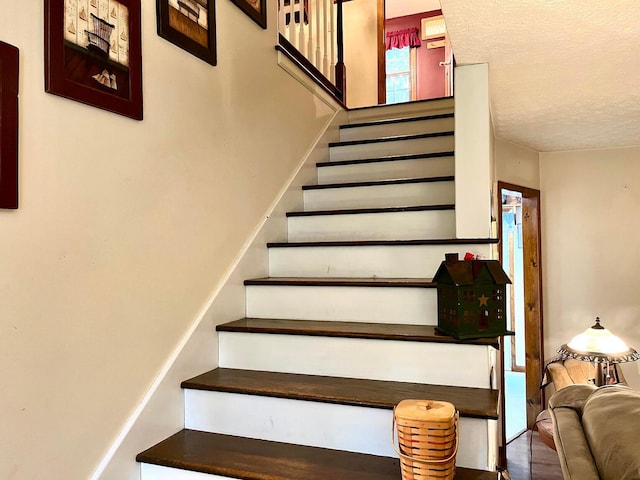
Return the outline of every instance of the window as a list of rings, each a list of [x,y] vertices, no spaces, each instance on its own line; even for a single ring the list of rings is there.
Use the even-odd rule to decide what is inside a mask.
[[[415,50],[407,46],[403,48],[393,48],[386,51],[386,90],[387,104],[406,102],[415,99],[415,79],[414,75],[415,69]]]

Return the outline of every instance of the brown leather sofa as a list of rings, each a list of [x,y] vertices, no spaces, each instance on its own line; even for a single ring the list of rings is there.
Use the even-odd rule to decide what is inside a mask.
[[[640,480],[640,392],[623,385],[617,385],[598,387],[586,384],[571,384],[560,389],[549,399],[549,409],[554,426],[554,439],[563,474],[565,480]]]

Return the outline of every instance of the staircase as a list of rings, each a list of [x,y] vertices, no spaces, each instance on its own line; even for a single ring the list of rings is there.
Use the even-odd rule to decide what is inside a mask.
[[[185,397],[185,429],[138,455],[143,480],[267,479],[272,480],[400,480],[399,462],[391,446],[392,407],[404,398],[442,399],[454,403],[461,413],[456,480],[493,480],[497,454],[498,392],[493,389],[497,338],[461,342],[436,333],[436,290],[431,278],[447,252],[490,254],[491,239],[457,239],[455,229],[453,98],[426,102],[349,111],[349,124],[340,127],[341,141],[330,144],[330,159],[317,165],[318,184],[304,187],[304,211],[288,212],[288,243],[269,243],[269,277],[246,280],[246,318],[218,326],[220,367],[182,383]]]

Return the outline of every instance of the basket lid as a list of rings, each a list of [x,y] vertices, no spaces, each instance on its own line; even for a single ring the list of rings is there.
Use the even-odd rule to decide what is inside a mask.
[[[448,402],[440,401],[407,399],[398,403],[395,409],[395,417],[409,420],[426,421],[441,422],[451,420],[455,415],[455,409],[454,405]]]

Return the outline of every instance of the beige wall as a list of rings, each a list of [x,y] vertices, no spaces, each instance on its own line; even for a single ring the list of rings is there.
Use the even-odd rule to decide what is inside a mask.
[[[640,302],[638,294],[638,270],[640,263],[640,250],[636,248],[640,234],[640,164],[640,147],[540,154],[542,205],[545,341],[547,359],[553,356],[556,348],[593,324],[596,316],[600,316],[604,326],[621,337],[632,347],[640,349]],[[633,387],[640,388],[640,362],[623,365],[625,376]]]
[[[495,178],[500,181],[511,183],[520,186],[536,189],[540,189],[540,178],[539,153],[535,151],[500,139],[496,139],[493,146],[494,154]]]
[[[455,68],[455,174],[456,238],[487,238],[491,236],[492,174],[492,132],[489,97],[489,75],[488,64],[461,65]]]
[[[229,1],[217,2],[218,67],[211,67],[155,35],[155,2],[142,2],[145,121],[139,122],[43,92],[43,2],[0,0],[0,39],[20,47],[20,210],[0,212],[0,377],[3,393],[0,397],[0,478],[9,480],[47,478],[88,479],[163,366],[259,224],[301,158],[330,116],[331,111],[275,64],[275,4],[269,3],[269,31],[260,29]]]
[[[149,398],[133,416],[109,454],[104,459],[92,480],[139,480],[139,465],[135,461],[135,455],[184,427],[184,395],[180,385],[182,381],[218,366],[218,337],[215,333],[216,325],[244,317],[246,299],[243,281],[248,278],[258,278],[268,276],[268,256],[267,241],[286,241],[286,212],[303,209],[304,203],[301,186],[317,182],[317,162],[325,161],[329,154],[329,143],[339,140],[339,125],[346,122],[346,113],[342,109],[329,127],[312,147],[283,196],[278,201],[277,205],[242,256],[221,291],[216,293],[202,316],[189,334],[185,344],[180,346],[176,359],[170,359],[170,367],[160,379],[159,384],[149,392]]]
[[[347,105],[351,108],[374,105],[378,105],[378,76],[377,21],[377,0],[354,0],[343,4],[344,25],[349,27],[344,31],[344,49],[347,83]]]

